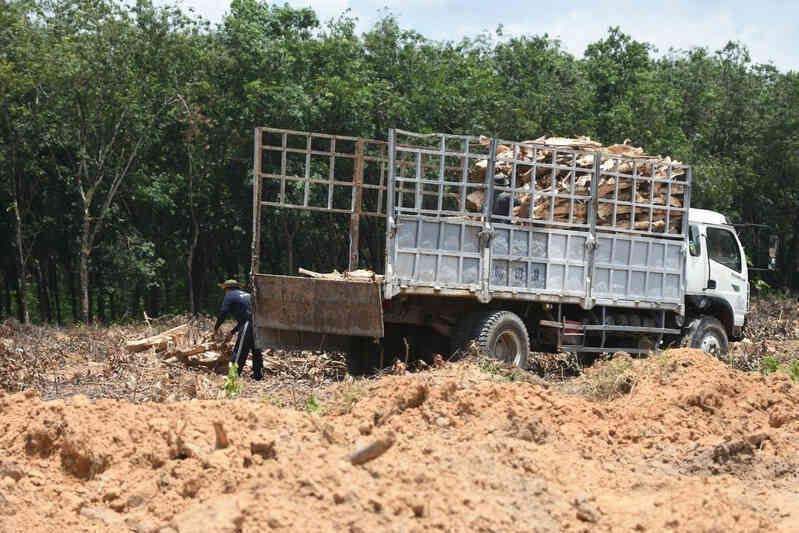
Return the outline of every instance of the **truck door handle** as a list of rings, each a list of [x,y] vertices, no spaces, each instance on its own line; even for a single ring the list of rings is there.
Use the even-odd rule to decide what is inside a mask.
[[[740,292],[740,286],[735,284],[731,284],[731,286],[735,292]]]
[[[716,289],[717,285],[716,281],[711,279],[712,280],[708,280],[707,289],[711,289],[712,290]]]

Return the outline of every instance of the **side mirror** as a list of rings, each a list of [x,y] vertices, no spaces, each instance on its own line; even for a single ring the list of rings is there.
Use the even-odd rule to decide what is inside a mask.
[[[717,286],[716,280],[708,280],[707,289],[711,290],[715,290]]]

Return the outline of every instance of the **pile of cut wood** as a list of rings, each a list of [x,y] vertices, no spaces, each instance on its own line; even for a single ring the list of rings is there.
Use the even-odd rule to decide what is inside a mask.
[[[515,170],[515,196],[512,214],[516,219],[559,222],[574,224],[586,224],[596,157],[600,157],[597,226],[657,232],[666,231],[667,207],[683,207],[685,170],[679,161],[646,155],[642,148],[631,146],[628,142],[605,147],[587,137],[573,139],[557,137],[542,138],[513,145],[498,145],[494,179],[511,178]],[[488,160],[478,161],[470,176],[470,182],[482,182],[485,178]],[[467,196],[468,208],[481,211],[485,192],[477,190]],[[668,216],[669,233],[681,233],[681,213],[672,211]],[[523,224],[525,220],[513,220]]]
[[[338,272],[337,269],[329,273],[320,273],[309,270],[303,268],[299,268],[298,273],[312,278],[342,281],[351,281],[372,282],[381,283],[385,277],[370,270],[360,269],[353,271]]]
[[[152,350],[168,363],[180,363],[190,366],[203,366],[215,370],[226,370],[233,347],[233,343],[214,339],[209,335],[202,336],[187,324],[182,325],[143,339],[128,341],[125,347],[128,352],[134,353]]]

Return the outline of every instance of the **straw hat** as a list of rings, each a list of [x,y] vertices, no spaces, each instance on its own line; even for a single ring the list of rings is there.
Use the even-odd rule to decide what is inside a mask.
[[[240,288],[240,284],[236,280],[232,279],[229,279],[217,285],[222,289],[233,288]]]

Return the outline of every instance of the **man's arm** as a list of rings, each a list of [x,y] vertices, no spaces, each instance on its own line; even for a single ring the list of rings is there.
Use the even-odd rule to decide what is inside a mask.
[[[227,294],[226,294],[221,307],[221,310],[216,323],[214,327],[214,333],[216,333],[224,321],[227,314],[229,312],[230,302]]]
[[[214,332],[216,333],[220,326],[221,326],[225,319],[227,312],[223,310],[220,314],[214,327]]]

